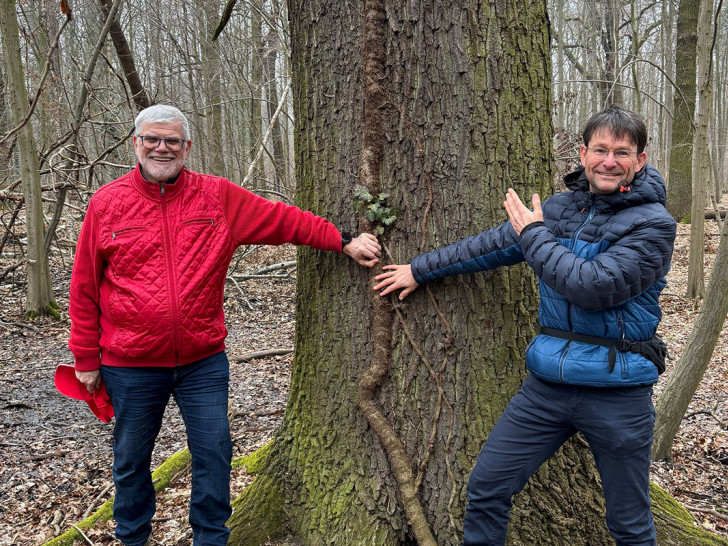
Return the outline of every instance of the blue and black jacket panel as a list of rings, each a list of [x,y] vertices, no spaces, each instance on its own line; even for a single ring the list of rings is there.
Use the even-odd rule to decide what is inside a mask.
[[[653,166],[646,165],[625,190],[608,195],[591,193],[582,168],[566,176],[565,182],[569,191],[556,194],[543,203],[543,222],[526,226],[519,237],[508,222],[448,246],[415,257],[412,261],[413,274],[418,283],[431,282],[447,276],[488,270],[525,261],[539,277],[540,295],[539,321],[542,327],[602,338],[618,340],[647,341],[653,338],[661,318],[659,299],[670,264],[677,225],[664,206],[666,194],[663,179]],[[527,351],[527,367],[535,376],[548,381],[602,387],[644,385],[656,382],[658,375],[655,365],[641,354],[620,351],[610,367],[608,347],[540,334],[531,342]]]

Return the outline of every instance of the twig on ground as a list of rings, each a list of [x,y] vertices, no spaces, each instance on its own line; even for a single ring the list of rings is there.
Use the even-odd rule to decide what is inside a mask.
[[[702,414],[711,416],[719,425],[722,429],[728,430],[728,423],[722,421],[718,415],[716,415],[716,410],[718,407],[718,402],[716,402],[712,409],[697,410],[689,413],[684,416],[684,419],[688,419],[693,417]]]
[[[108,493],[114,486],[113,482],[105,487],[94,499],[88,507],[84,513],[81,519],[84,520],[89,517],[101,499],[108,494]]]
[[[248,353],[235,357],[231,357],[230,360],[237,362],[243,362],[251,360],[257,358],[261,358],[270,356],[283,355],[289,354],[293,352],[293,349],[283,348],[278,348],[276,349],[271,349]]]
[[[86,536],[80,528],[73,524],[70,524],[83,538],[89,545],[94,546],[95,546],[94,542],[90,540],[88,536]]]
[[[713,508],[701,508],[688,505],[684,505],[689,511],[708,514],[724,521],[728,521],[728,516],[719,512]]]
[[[233,277],[228,275],[227,280],[231,280],[238,290],[240,294],[241,297],[250,311],[254,311],[254,309],[248,300],[245,296],[243,291],[237,280]]]

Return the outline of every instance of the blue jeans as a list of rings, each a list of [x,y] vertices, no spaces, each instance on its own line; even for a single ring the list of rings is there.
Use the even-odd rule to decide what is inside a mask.
[[[618,545],[657,545],[649,493],[650,454],[653,435],[654,417],[651,386],[616,388],[593,388],[545,382],[529,375],[494,427],[480,453],[467,487],[467,503],[464,529],[466,545],[504,545],[511,508],[511,498],[523,488],[530,477],[563,443],[579,430],[588,442],[601,477],[606,505],[606,518],[608,529]]]
[[[230,531],[225,525],[231,514],[229,486],[232,452],[229,424],[227,417],[229,373],[229,364],[225,353],[221,352],[196,362],[175,368],[151,367],[138,368],[102,366],[101,371],[115,413],[113,478],[115,486],[114,515],[117,522],[116,537],[127,546],[143,545],[151,532],[151,520],[155,512],[155,495],[150,468],[152,451],[170,395],[174,396],[185,424],[192,461],[191,473],[192,481],[189,518],[194,535],[194,546],[226,544]]]

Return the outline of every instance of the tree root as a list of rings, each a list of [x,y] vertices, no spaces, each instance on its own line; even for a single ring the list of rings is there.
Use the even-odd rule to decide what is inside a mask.
[[[389,370],[392,317],[388,301],[369,289],[369,297],[372,308],[372,341],[374,349],[369,369],[360,378],[357,389],[358,405],[385,450],[393,469],[402,499],[404,509],[418,544],[430,546],[436,545],[419,499],[413,471],[413,466],[399,437],[375,403],[375,394]],[[385,50],[386,10],[384,0],[364,0],[363,31],[363,47],[364,113],[362,123],[362,147],[359,171],[359,181],[373,196],[379,193],[381,166],[384,146],[383,117],[387,102],[386,95],[380,83],[384,77],[386,54]],[[373,226],[360,216],[360,231],[372,231]]]
[[[411,463],[403,444],[374,401],[375,394],[387,373],[390,356],[391,316],[388,302],[372,291],[374,302],[373,335],[374,353],[370,367],[358,381],[358,405],[373,430],[379,439],[387,454],[399,488],[404,508],[418,544],[430,546],[436,545],[420,502]]]

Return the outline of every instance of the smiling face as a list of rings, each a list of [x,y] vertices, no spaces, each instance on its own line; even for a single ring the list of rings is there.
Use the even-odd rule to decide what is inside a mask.
[[[165,182],[175,177],[182,169],[189,155],[192,141],[187,140],[183,145],[181,150],[175,152],[167,148],[166,143],[162,141],[156,149],[148,149],[143,146],[141,137],[134,135],[134,142],[135,153],[146,179],[152,182]],[[143,122],[140,128],[139,135],[148,136],[154,136],[160,138],[173,138],[184,139],[183,134],[182,121],[176,122]]]
[[[584,168],[590,191],[602,194],[610,194],[618,191],[620,186],[628,186],[632,181],[636,172],[642,169],[646,161],[646,152],[637,153],[637,146],[627,134],[617,137],[608,129],[600,129],[593,134],[587,144],[581,146],[580,151],[581,162]],[[617,158],[614,152],[619,150],[632,152],[627,158]],[[599,149],[610,151],[604,156],[600,156],[592,150]]]

